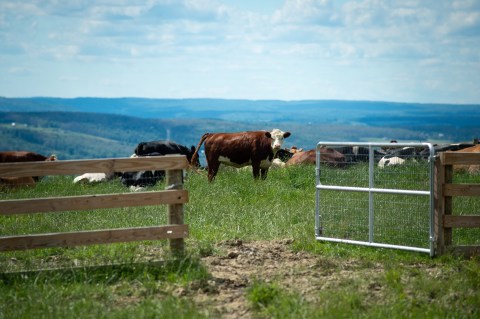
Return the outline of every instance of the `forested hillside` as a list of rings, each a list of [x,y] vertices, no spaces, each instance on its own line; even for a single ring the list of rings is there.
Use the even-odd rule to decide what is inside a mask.
[[[62,159],[96,158],[113,157],[126,157],[131,155],[138,142],[162,139],[170,139],[186,145],[196,144],[203,133],[202,129],[228,128],[229,123],[221,121],[209,120],[198,121],[192,120],[177,121],[173,120],[145,119],[118,115],[89,113],[63,112],[11,113],[0,113],[0,150],[31,150],[41,153],[55,153]]]
[[[51,112],[0,112],[0,150],[30,150],[47,155],[54,152],[61,159],[103,158],[108,157],[126,157],[131,155],[137,143],[150,140],[169,139],[188,146],[196,146],[201,136],[207,132],[230,132],[250,130],[267,130],[278,128],[293,133],[285,142],[286,147],[295,146],[307,149],[314,148],[319,141],[387,141],[394,139],[405,142],[411,141],[450,142],[470,141],[480,135],[480,131],[477,126],[470,123],[454,125],[448,122],[425,120],[425,115],[420,114],[416,117],[408,117],[403,121],[398,117],[387,118],[386,116],[368,117],[362,122],[346,122],[342,121],[322,122],[305,122],[292,119],[288,121],[233,121],[217,119],[161,118],[144,118],[113,114],[98,113],[49,111]],[[459,118],[469,116],[460,113]],[[470,116],[470,120],[478,115]]]
[[[314,148],[318,140],[358,140],[358,136],[377,138],[383,136],[384,128],[371,128],[364,126],[338,125],[305,125],[297,123],[249,123],[201,119],[194,120],[180,119],[150,119],[108,114],[65,112],[9,112],[0,114],[0,150],[30,150],[45,154],[55,153],[63,159],[122,157],[131,155],[138,142],[162,139],[169,139],[185,145],[197,145],[200,138],[205,132],[226,132],[263,129],[267,130],[277,127],[287,131],[291,131],[292,135],[286,142],[287,147],[294,145],[306,148]],[[402,130],[393,130],[394,135],[412,139],[417,137],[415,133]]]

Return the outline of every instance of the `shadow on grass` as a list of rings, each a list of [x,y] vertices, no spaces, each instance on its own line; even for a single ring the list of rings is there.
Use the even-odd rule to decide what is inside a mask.
[[[194,257],[182,257],[184,258],[162,261],[154,261],[130,263],[62,268],[0,273],[0,282],[4,285],[8,285],[13,286],[17,284],[30,282],[34,284],[72,283],[95,284],[112,284],[124,280],[154,281],[185,282],[193,280],[204,279],[209,278],[208,271],[198,258]]]

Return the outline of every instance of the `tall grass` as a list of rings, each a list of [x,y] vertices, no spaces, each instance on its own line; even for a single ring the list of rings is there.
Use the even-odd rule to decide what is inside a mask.
[[[293,238],[299,236],[312,236],[314,228],[315,189],[314,185],[313,170],[292,167],[288,170],[269,171],[269,177],[263,181],[254,181],[251,174],[247,172],[226,169],[219,174],[214,183],[205,185],[205,180],[196,176],[187,180],[185,188],[197,190],[190,193],[190,200],[187,206],[187,213],[186,220],[191,225],[193,237],[199,240],[216,241],[234,238],[240,238],[248,240],[269,240],[277,238]]]
[[[266,180],[253,181],[251,172],[225,169],[218,174],[214,183],[208,183],[204,175],[189,173],[185,181],[185,187],[189,192],[189,203],[185,205],[185,222],[190,228],[190,235],[186,242],[187,255],[181,259],[170,258],[166,241],[158,241],[11,252],[0,253],[0,318],[74,318],[130,318],[134,317],[177,318],[196,318],[221,317],[213,311],[197,306],[191,297],[180,297],[176,290],[193,282],[207,282],[211,276],[199,257],[208,254],[216,254],[215,243],[230,239],[259,240],[293,239],[292,249],[308,251],[319,256],[322,265],[327,265],[337,282],[318,290],[316,301],[306,300],[300,291],[285,290],[278,282],[266,282],[255,278],[245,292],[254,316],[263,318],[383,318],[387,316],[395,318],[426,317],[476,318],[479,314],[480,264],[478,259],[466,260],[449,255],[433,260],[425,254],[321,242],[315,241],[315,169],[309,165],[280,170],[271,170]],[[166,223],[166,207],[149,207],[17,216],[0,216],[0,236],[8,235],[90,229],[156,225]],[[19,190],[0,194],[2,199],[83,194],[111,193],[125,190],[118,181],[95,185],[73,185],[71,177],[52,177],[41,181],[35,189]],[[353,202],[352,209],[364,205],[362,200],[342,195],[341,203]],[[474,202],[465,201],[457,204],[468,210],[478,208]],[[346,224],[354,219],[351,215],[343,220],[335,220],[336,226]],[[356,276],[344,278],[345,263]],[[349,175],[348,169],[332,173]],[[385,233],[386,239],[392,239],[392,233]],[[344,205],[338,204],[335,209],[341,210]],[[161,184],[153,189],[162,189],[165,185]],[[381,299],[374,294],[381,291]],[[461,237],[464,242],[472,237]],[[391,226],[404,228],[402,224]],[[479,182],[478,176],[472,180]]]

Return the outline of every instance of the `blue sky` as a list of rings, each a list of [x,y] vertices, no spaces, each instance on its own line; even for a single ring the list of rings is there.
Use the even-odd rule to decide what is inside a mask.
[[[312,99],[369,100],[431,103],[465,103],[480,104],[480,0],[344,0],[340,1],[318,0],[110,0],[1,0],[0,5],[0,96],[11,97],[47,96],[66,97],[222,98],[299,100]]]

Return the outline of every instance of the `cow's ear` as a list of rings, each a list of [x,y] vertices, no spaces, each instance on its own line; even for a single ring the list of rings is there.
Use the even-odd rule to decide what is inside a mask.
[[[267,138],[271,138],[271,133],[267,131],[266,130],[265,134]]]
[[[283,136],[285,137],[283,138],[286,138],[290,136],[292,134],[289,132],[285,132]]]

